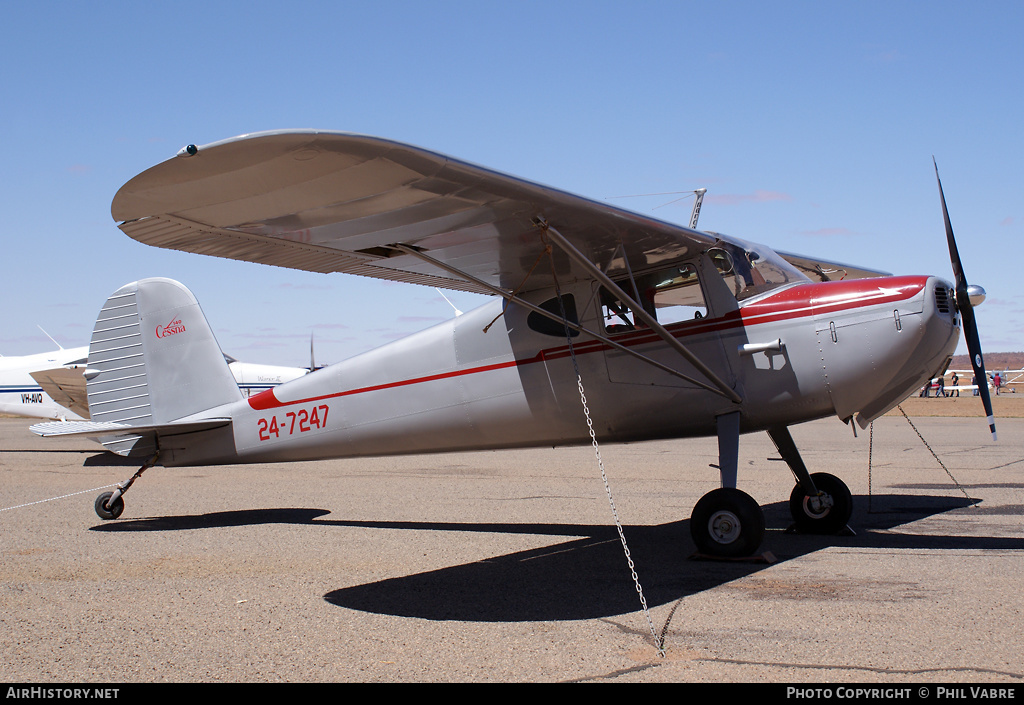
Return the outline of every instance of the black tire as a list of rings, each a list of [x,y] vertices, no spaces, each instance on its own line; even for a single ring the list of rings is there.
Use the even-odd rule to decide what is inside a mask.
[[[853,502],[850,490],[842,480],[828,473],[813,473],[811,477],[817,489],[827,495],[831,500],[831,506],[815,509],[810,498],[799,484],[794,487],[790,499],[790,511],[798,530],[804,533],[817,534],[835,534],[846,527],[852,514]]]
[[[691,515],[690,526],[691,535],[700,553],[726,558],[749,556],[756,552],[763,540],[765,525],[763,512],[754,499],[747,494],[735,488],[719,488],[704,495],[696,504]]]
[[[105,492],[97,497],[94,507],[97,514],[101,519],[108,520],[117,519],[122,513],[124,509],[124,503],[123,498],[119,496],[108,508],[108,500],[113,496],[113,492]]]

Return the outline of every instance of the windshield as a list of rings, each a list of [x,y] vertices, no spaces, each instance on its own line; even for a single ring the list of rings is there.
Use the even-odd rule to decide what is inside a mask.
[[[707,253],[739,302],[787,284],[796,283],[805,283],[810,281],[805,275],[769,248],[730,237],[729,241],[721,240]]]

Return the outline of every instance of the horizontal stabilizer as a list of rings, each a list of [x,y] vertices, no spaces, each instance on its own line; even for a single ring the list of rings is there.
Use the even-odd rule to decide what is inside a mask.
[[[118,436],[139,436],[149,434],[164,436],[178,435],[219,428],[231,424],[231,418],[214,418],[200,420],[166,424],[133,426],[123,423],[87,421],[44,422],[32,425],[29,430],[42,437],[63,436],[82,436],[95,437]]]

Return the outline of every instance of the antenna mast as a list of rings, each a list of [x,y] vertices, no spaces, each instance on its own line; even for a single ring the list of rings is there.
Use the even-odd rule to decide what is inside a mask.
[[[706,188],[702,188],[693,192],[696,196],[695,202],[693,208],[689,225],[689,229],[696,229],[698,219],[703,198],[707,190]]]

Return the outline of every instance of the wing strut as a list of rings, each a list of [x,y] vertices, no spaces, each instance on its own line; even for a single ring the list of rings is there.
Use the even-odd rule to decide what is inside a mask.
[[[638,303],[627,294],[604,273],[557,231],[541,219],[537,224],[574,260],[611,292],[630,307],[636,317],[640,318],[647,326],[687,360],[711,382],[721,394],[736,403],[742,403],[742,397],[711,370],[680,342]]]
[[[515,294],[503,290],[417,250],[398,243],[388,246],[418,258],[449,273],[473,283],[494,294],[578,332],[591,337],[611,347],[634,357],[657,368],[713,393],[720,394],[718,389],[648,357],[584,327],[523,299]],[[737,397],[737,402],[742,400]]]

